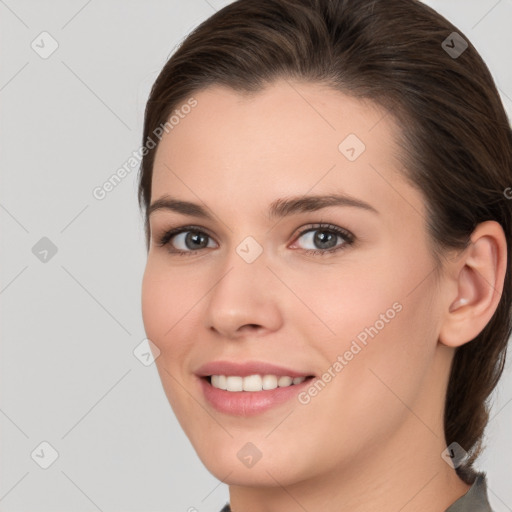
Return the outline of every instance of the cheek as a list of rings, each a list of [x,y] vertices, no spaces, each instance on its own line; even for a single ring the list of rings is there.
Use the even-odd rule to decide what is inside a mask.
[[[170,296],[165,291],[164,280],[158,277],[158,273],[154,268],[148,261],[144,274],[142,283],[141,300],[141,307],[144,326],[147,337],[161,349],[163,335],[168,327],[165,328],[164,320],[165,316],[164,312],[168,310],[169,312],[173,311],[172,304],[168,303]]]
[[[155,362],[166,396],[180,423],[190,415],[186,412],[192,407],[189,394],[183,392],[184,374],[183,363],[189,346],[179,340],[187,339],[183,332],[189,317],[187,313],[198,299],[187,296],[187,290],[191,289],[183,284],[177,275],[174,279],[169,271],[153,260],[148,260],[142,282],[141,301],[143,322],[147,337],[158,347],[160,353]],[[181,424],[185,431],[186,425]]]
[[[362,342],[383,339],[387,340],[384,350],[403,350],[408,351],[411,347],[411,341],[432,338],[437,327],[436,290],[432,274],[433,263],[426,249],[422,250],[423,244],[419,239],[413,244],[407,239],[397,239],[390,243],[382,243],[378,250],[370,251],[355,258],[347,258],[339,272],[326,272],[322,275],[318,274],[312,280],[310,275],[303,282],[304,289],[309,286],[311,292],[311,309],[317,312],[324,322],[335,334],[329,333],[324,326],[323,332],[327,332],[327,340],[332,339],[332,347],[338,349],[348,343],[355,339]]]
[[[435,285],[431,277],[427,277],[432,267],[428,257],[416,256],[415,265],[411,265],[404,250],[403,255],[397,254],[386,258],[382,255],[371,265],[365,265],[365,271],[351,272],[341,271],[334,280],[332,272],[330,276],[315,275],[315,287],[311,289],[311,276],[302,282],[302,294],[309,286],[312,292],[308,296],[308,306],[321,317],[322,323],[311,320],[314,316],[300,320],[309,339],[314,340],[315,348],[322,354],[325,365],[324,371],[336,375],[326,387],[325,400],[330,403],[343,403],[343,409],[353,412],[352,420],[359,424],[369,421],[376,411],[385,416],[392,422],[398,421],[406,410],[398,396],[406,403],[412,403],[420,391],[432,363],[436,347],[437,311],[432,307],[435,303]]]
[[[344,267],[340,266],[335,269],[327,267],[302,272],[289,277],[287,282],[293,283],[293,292],[300,300],[285,301],[280,305],[287,311],[286,316],[290,325],[300,325],[304,333],[304,338],[325,354],[342,349],[354,338],[359,335],[362,341],[369,336],[364,329],[378,323],[378,327],[385,326],[380,318],[381,314],[391,321],[397,316],[396,310],[399,306],[392,307],[400,298],[396,285],[392,280],[389,273],[384,273],[380,268],[357,264],[349,262]]]
[[[387,300],[382,309],[380,301],[366,305],[364,318],[359,314],[357,322],[339,320],[338,326],[350,325],[350,331],[321,348],[326,362],[325,373],[319,376],[326,383],[304,408],[299,411],[304,415],[298,423],[313,425],[318,442],[314,456],[335,460],[348,460],[352,457],[370,455],[383,440],[391,438],[404,422],[410,419],[411,413],[408,407],[415,408],[432,364],[432,345],[428,341],[426,332],[416,327],[422,316],[422,305],[402,300],[402,308],[386,323],[376,323],[380,313],[386,313]],[[346,443],[325,442],[321,439],[351,440]],[[363,332],[364,336],[356,337]]]
[[[198,300],[200,292],[197,286],[184,281],[175,271],[170,271],[157,262],[148,261],[142,281],[141,302],[142,316],[146,334],[163,352],[179,339],[177,334],[187,321],[189,311]]]

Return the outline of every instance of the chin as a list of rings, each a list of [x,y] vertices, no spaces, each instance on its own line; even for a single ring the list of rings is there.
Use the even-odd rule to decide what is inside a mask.
[[[251,464],[249,459],[244,463],[244,452],[239,455],[240,449],[237,442],[233,441],[238,447],[234,449],[217,445],[219,450],[205,449],[204,454],[196,450],[197,454],[208,471],[219,480],[228,485],[273,487],[281,485],[289,485],[304,479],[306,475],[300,473],[300,468],[296,459],[292,468],[290,462],[294,460],[293,454],[288,454],[282,451],[275,450],[272,457],[266,457],[263,453],[261,458]]]
[[[283,464],[282,468],[274,465],[267,467],[260,461],[257,465],[251,468],[244,467],[240,464],[225,465],[214,463],[210,465],[205,465],[208,471],[219,480],[228,485],[255,487],[273,487],[281,485],[286,486],[294,483],[298,481],[285,471],[289,468],[289,464]]]

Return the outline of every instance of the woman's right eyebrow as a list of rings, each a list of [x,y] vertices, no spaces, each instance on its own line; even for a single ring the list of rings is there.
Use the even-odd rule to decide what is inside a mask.
[[[355,207],[378,214],[378,210],[368,203],[346,194],[329,194],[327,195],[315,195],[290,197],[278,199],[272,202],[269,209],[269,219],[281,218],[290,215],[312,211],[316,211],[321,209],[335,206],[340,207]],[[199,204],[174,198],[168,195],[164,195],[152,203],[148,210],[148,217],[156,211],[163,210],[168,210],[185,215],[212,220],[213,216],[209,213],[208,209]]]
[[[174,198],[168,195],[164,195],[150,204],[147,214],[149,216],[156,211],[164,210],[168,210],[185,215],[193,216],[206,219],[213,220],[213,216],[204,207],[199,204]]]

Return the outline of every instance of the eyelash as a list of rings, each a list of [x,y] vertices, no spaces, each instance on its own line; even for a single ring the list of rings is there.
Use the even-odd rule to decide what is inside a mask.
[[[311,231],[318,231],[331,232],[342,237],[345,242],[330,249],[310,249],[302,250],[308,254],[324,256],[329,255],[344,249],[353,244],[355,240],[355,236],[347,230],[331,224],[318,223],[309,226],[297,235],[296,240]],[[212,239],[212,237],[198,226],[189,225],[168,230],[157,240],[157,246],[162,247],[168,245],[172,238],[177,235],[188,231],[205,235]],[[181,256],[189,256],[200,251],[202,249],[191,250],[185,251],[181,250],[169,249],[169,253]]]

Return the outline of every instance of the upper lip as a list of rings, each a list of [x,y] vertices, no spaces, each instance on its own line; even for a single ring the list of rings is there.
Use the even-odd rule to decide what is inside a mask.
[[[306,377],[314,375],[310,372],[304,372],[287,368],[270,363],[255,361],[238,362],[224,361],[212,361],[203,365],[196,371],[196,375],[203,377],[214,375],[239,376],[243,377],[257,374],[264,375],[288,376],[293,377]]]

